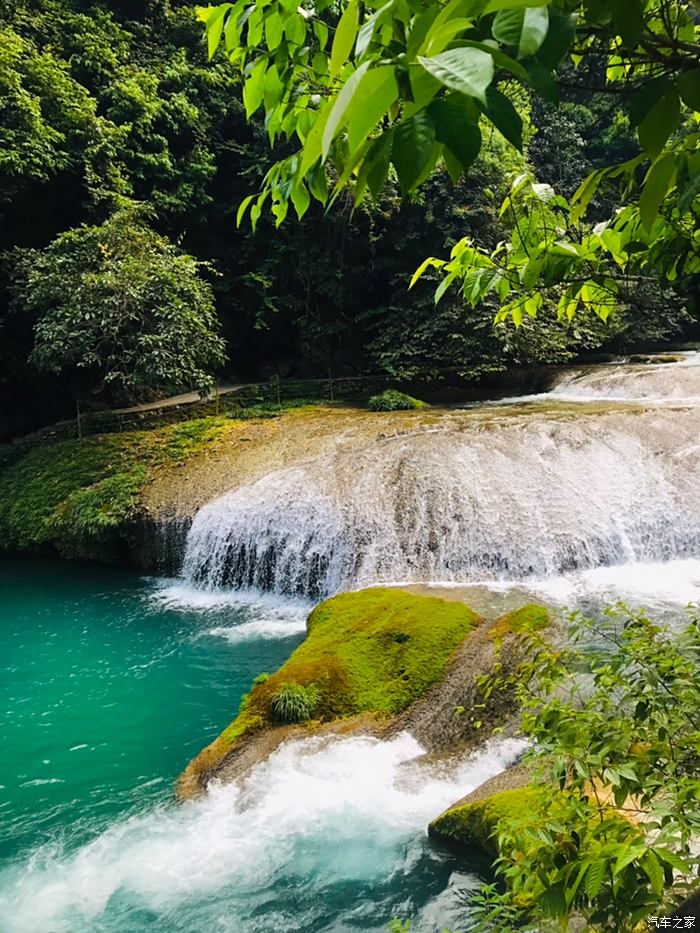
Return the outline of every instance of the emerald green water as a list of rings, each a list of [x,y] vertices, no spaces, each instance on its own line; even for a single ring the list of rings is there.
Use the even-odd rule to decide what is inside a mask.
[[[204,799],[180,806],[172,797],[173,782],[190,758],[228,723],[256,674],[279,666],[302,637],[306,607],[257,596],[220,598],[113,570],[29,560],[2,560],[0,574],[0,932],[13,933],[120,933],[223,930],[233,933],[370,930],[380,932],[394,915],[414,919],[414,929],[431,933],[464,915],[460,890],[474,886],[476,879],[429,845],[424,828],[437,812],[505,765],[519,749],[505,743],[447,773],[428,773],[416,764],[422,750],[409,735],[385,743],[362,737],[287,743],[241,785],[214,786]]]
[[[206,611],[162,606],[154,583],[109,568],[7,559],[0,564],[0,707],[2,711],[0,771],[0,857],[7,858],[69,828],[76,842],[134,806],[171,797],[173,781],[187,762],[231,720],[243,694],[260,671],[278,668],[302,636],[291,620],[289,638],[259,639],[232,644],[219,635],[206,634],[214,628],[247,621],[252,611],[226,605]]]

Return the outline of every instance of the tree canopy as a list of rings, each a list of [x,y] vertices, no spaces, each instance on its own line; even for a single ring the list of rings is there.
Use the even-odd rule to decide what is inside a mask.
[[[457,278],[469,303],[476,304],[492,293],[498,297],[502,312],[521,324],[524,314],[535,315],[549,286],[563,286],[557,306],[561,317],[570,317],[583,305],[605,318],[620,297],[620,276],[643,276],[650,269],[668,282],[700,272],[696,224],[700,207],[700,156],[697,112],[700,108],[700,10],[684,0],[628,0],[614,3],[535,0],[391,0],[385,3],[295,3],[264,0],[252,8],[240,1],[202,9],[211,55],[221,44],[244,77],[243,97],[248,117],[262,109],[271,143],[284,137],[292,152],[272,163],[259,193],[249,195],[239,207],[239,222],[247,210],[254,227],[267,206],[281,224],[291,204],[301,219],[313,198],[326,205],[349,187],[357,206],[368,193],[376,200],[394,172],[405,196],[417,191],[441,161],[454,181],[471,169],[481,150],[483,133],[492,127],[518,150],[523,149],[523,102],[529,94],[557,104],[561,93],[561,70],[570,63],[576,72],[597,72],[601,87],[629,103],[629,118],[636,130],[640,150],[620,165],[609,163],[590,174],[570,201],[524,174],[518,177],[501,211],[513,214],[513,237],[490,250],[466,237],[455,246],[449,262],[429,258],[418,274],[430,266],[445,269],[437,297]],[[605,179],[621,184],[627,208],[591,229],[584,221],[593,197]]]
[[[5,438],[71,414],[77,397],[90,398],[96,371],[69,365],[56,374],[29,363],[44,310],[10,297],[10,284],[22,250],[45,250],[59,235],[103,224],[130,200],[146,206],[144,224],[201,263],[198,274],[210,283],[229,362],[216,375],[238,381],[264,380],[274,373],[302,378],[384,373],[400,379],[474,378],[521,363],[567,361],[583,350],[643,348],[680,332],[692,338],[694,324],[686,309],[693,285],[684,269],[660,283],[650,252],[631,252],[643,269],[620,268],[601,246],[595,257],[548,286],[552,260],[542,266],[540,279],[522,285],[523,251],[513,248],[514,214],[525,232],[525,210],[533,211],[532,238],[553,213],[578,251],[578,235],[611,218],[634,192],[650,163],[639,163],[629,193],[623,176],[605,173],[581,222],[570,222],[569,209],[536,200],[531,184],[548,185],[569,202],[587,175],[635,159],[641,151],[630,107],[630,82],[606,80],[602,38],[576,62],[568,52],[554,71],[560,104],[495,64],[492,88],[512,103],[522,124],[522,152],[511,144],[473,97],[481,144],[478,155],[454,184],[440,155],[433,172],[406,196],[390,157],[383,183],[373,196],[374,171],[360,197],[356,166],[343,181],[349,127],[357,128],[351,105],[339,124],[323,165],[321,155],[302,181],[309,201],[302,220],[274,227],[285,209],[297,214],[290,188],[265,177],[268,168],[298,156],[305,130],[357,70],[354,44],[337,75],[310,75],[314,65],[327,70],[345,4],[294,7],[268,3],[233,17],[244,46],[249,23],[263,22],[257,49],[243,51],[233,42],[232,7],[224,10],[219,47],[209,61],[202,25],[189,1],[10,0],[0,5],[0,435]],[[602,279],[612,271],[618,281],[618,311],[604,323],[587,310],[559,323],[553,313],[570,278],[590,274]],[[374,59],[368,71],[391,64],[399,90],[408,90],[399,63],[402,30],[391,40],[387,23],[374,31],[366,54]],[[514,328],[511,315],[494,325],[494,316],[525,288],[541,290],[544,312]],[[491,274],[480,277],[484,291],[473,308],[464,305],[472,296],[470,249],[496,262],[493,271],[509,278],[510,295],[503,300]],[[409,118],[416,101],[398,100],[366,133],[367,154]],[[267,60],[263,93],[257,111],[245,116],[255,99],[249,82],[258,57]],[[447,265],[426,268],[427,282],[405,291],[413,272],[429,254]],[[282,20],[295,19],[270,53],[264,23],[270,17],[269,40]],[[303,70],[286,67],[288,56],[307,57],[308,86],[304,91]],[[530,74],[533,63],[505,45],[498,48]],[[500,212],[515,177],[530,178],[511,198],[513,208]],[[355,5],[357,32],[378,10]],[[486,36],[496,14],[481,12],[474,27]],[[686,240],[669,224],[665,241],[681,251]],[[435,308],[433,285],[455,272]],[[433,96],[439,110],[454,91],[440,85]],[[99,394],[99,404],[114,404],[116,381]],[[547,6],[549,21],[579,7]],[[241,227],[236,227],[237,207],[252,192]],[[664,216],[677,198],[671,190],[659,208]],[[275,102],[275,73],[286,95]],[[302,25],[306,45],[293,52]],[[422,65],[409,65],[409,86]],[[381,15],[404,16],[405,5]],[[682,126],[667,145],[688,135]],[[695,120],[683,103],[683,120]]]

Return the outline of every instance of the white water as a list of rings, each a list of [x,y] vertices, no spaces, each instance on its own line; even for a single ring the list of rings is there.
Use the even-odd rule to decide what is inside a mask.
[[[582,402],[609,401],[631,401],[652,402],[657,405],[700,404],[700,352],[682,354],[678,361],[652,364],[607,364],[575,370],[562,376],[555,388],[538,398],[554,400]],[[504,401],[532,400],[538,396],[527,396]]]
[[[196,516],[188,536],[183,573],[188,583],[208,589],[234,585],[318,597],[349,588],[389,581],[455,581],[542,578],[605,565],[689,558],[700,554],[700,409],[693,408],[667,415],[651,410],[632,415],[622,412],[572,419],[528,415],[486,422],[446,415],[443,429],[400,435],[370,444],[361,451],[342,452],[269,475],[207,504]]]
[[[196,609],[202,613],[202,620],[206,623],[207,613],[214,612],[219,616],[222,609],[242,610],[245,621],[203,629],[202,634],[220,636],[233,643],[259,639],[287,638],[305,631],[307,617],[314,604],[305,600],[268,594],[255,590],[248,591],[219,589],[205,590],[174,580],[153,580],[155,590],[150,600],[170,610],[187,610]]]
[[[290,604],[278,594],[318,595],[383,581],[444,581],[563,604],[624,599],[644,605],[677,606],[700,599],[700,367],[692,358],[680,364],[649,367],[605,367],[572,375],[528,411],[452,414],[410,432],[370,442],[361,452],[342,452],[271,474],[208,505],[198,514],[189,534],[183,581],[167,584],[156,597],[170,608],[196,606],[203,611],[203,631],[231,640],[285,637],[302,629],[307,603]],[[34,851],[27,861],[0,874],[0,932],[12,933],[139,933],[143,930],[256,932],[382,929],[391,915],[414,916],[414,928],[432,932],[455,923],[449,883],[423,908],[409,901],[425,858],[438,858],[425,844],[425,825],[441,810],[505,766],[522,747],[512,741],[489,746],[451,773],[427,770],[415,761],[422,751],[409,735],[384,743],[369,738],[313,739],[285,744],[240,785],[214,786],[203,800],[177,808],[162,807],[119,822],[77,851],[69,839]],[[242,625],[207,627],[207,611],[224,604],[250,609]],[[582,403],[578,414],[556,412],[549,403],[574,398]],[[639,410],[601,409],[600,401],[633,400]],[[586,401],[595,401],[595,413],[586,413]],[[327,925],[330,902],[334,925]]]
[[[516,739],[492,743],[448,772],[415,763],[423,751],[413,738],[403,733],[388,743],[361,737],[343,739],[311,738],[284,744],[264,763],[256,767],[241,785],[212,786],[205,799],[178,807],[159,808],[115,824],[77,852],[58,844],[36,850],[26,865],[0,873],[0,932],[5,933],[75,933],[90,930],[130,933],[156,915],[164,924],[157,929],[192,931],[210,928],[238,933],[267,933],[305,929],[325,909],[322,891],[333,891],[335,885],[382,886],[393,876],[408,874],[423,854],[427,823],[456,799],[506,767],[524,748]],[[349,914],[381,910],[372,899],[365,904],[352,898],[345,908]],[[382,929],[389,918],[375,914],[376,929]]]

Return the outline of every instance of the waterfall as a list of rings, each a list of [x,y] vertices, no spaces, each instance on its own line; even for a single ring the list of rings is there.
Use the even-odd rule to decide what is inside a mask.
[[[634,561],[664,561],[700,555],[700,406],[687,405],[673,410],[654,405],[634,408],[579,406],[572,414],[545,402],[523,413],[522,408],[449,412],[394,435],[381,437],[264,476],[205,505],[196,515],[188,535],[183,571],[186,582],[205,587],[250,587],[317,598],[348,588],[385,582],[518,580]],[[639,370],[650,379],[677,380],[700,397],[700,366],[681,364],[642,367],[603,367],[573,379],[588,392],[604,378],[616,381],[615,391],[645,389]]]
[[[549,398],[567,399],[585,401],[608,400],[634,400],[653,401],[657,404],[687,402],[700,403],[700,352],[683,355],[678,362],[647,365],[611,364],[577,370],[561,379],[553,391],[547,394]]]

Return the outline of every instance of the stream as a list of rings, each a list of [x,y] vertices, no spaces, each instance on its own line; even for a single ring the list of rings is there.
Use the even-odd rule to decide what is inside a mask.
[[[567,372],[549,393],[433,413],[412,428],[278,470],[205,504],[190,527],[181,576],[176,580],[143,578],[127,571],[6,557],[0,563],[0,932],[8,933],[135,933],[143,930],[241,933],[382,931],[393,917],[409,918],[416,933],[469,929],[465,892],[479,885],[482,871],[430,846],[425,829],[434,815],[516,759],[523,746],[513,739],[489,743],[473,756],[438,766],[421,764],[419,743],[405,733],[385,743],[368,737],[304,739],[286,743],[238,784],[211,787],[205,798],[177,806],[172,784],[189,759],[228,724],[257,673],[276,669],[303,639],[305,617],[314,601],[344,589],[380,583],[458,588],[467,602],[491,616],[531,600],[592,612],[621,599],[675,622],[700,590],[700,354],[687,354],[673,364],[597,366]]]

